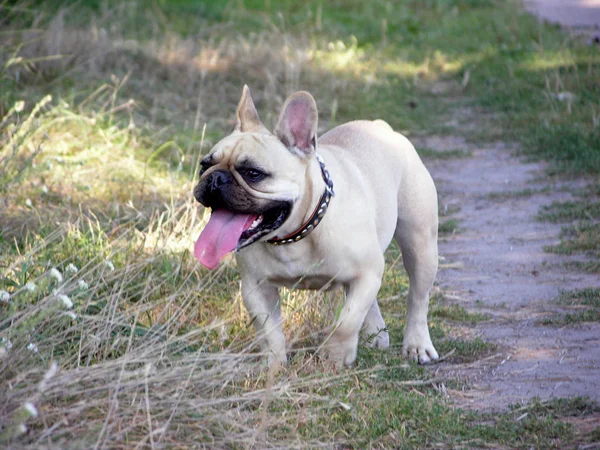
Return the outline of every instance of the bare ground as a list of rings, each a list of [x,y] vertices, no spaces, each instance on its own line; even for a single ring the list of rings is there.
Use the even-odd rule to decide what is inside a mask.
[[[578,187],[577,182],[549,180],[541,163],[525,163],[502,143],[481,148],[473,148],[473,157],[453,160],[425,160],[437,184],[442,207],[461,209],[452,216],[459,221],[459,232],[440,241],[441,268],[438,277],[439,287],[448,301],[458,303],[470,311],[489,315],[490,319],[475,326],[471,332],[499,345],[495,355],[465,366],[444,362],[436,370],[467,381],[470,389],[463,391],[448,391],[450,399],[460,406],[491,410],[505,409],[509,405],[539,397],[543,400],[560,397],[585,396],[600,401],[600,323],[586,323],[561,327],[544,326],[537,323],[540,318],[561,312],[561,307],[554,301],[561,291],[600,286],[599,275],[568,271],[563,268],[563,263],[574,258],[545,253],[542,247],[559,242],[560,225],[537,221],[535,216],[541,206],[571,198],[569,188]],[[459,137],[434,137],[415,141],[415,145],[441,151],[469,146]],[[547,190],[530,197],[507,196],[498,198],[489,193],[509,193],[527,188]]]

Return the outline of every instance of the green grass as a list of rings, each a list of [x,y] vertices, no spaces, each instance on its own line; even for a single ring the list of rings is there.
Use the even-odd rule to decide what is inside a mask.
[[[598,221],[600,217],[600,204],[597,200],[597,185],[591,184],[573,193],[579,198],[572,201],[554,202],[541,208],[537,216],[538,220],[547,221],[555,223],[570,223],[570,225],[563,227],[561,233],[561,242],[555,245],[547,246],[543,249],[549,252],[567,255],[579,253],[584,253],[590,257],[591,261],[581,262],[583,261],[565,263],[565,267],[586,272],[597,272],[600,262],[600,225]]]
[[[582,222],[572,226],[563,228],[561,232],[561,242],[558,244],[544,247],[544,250],[549,252],[567,255],[578,253],[585,253],[597,259],[600,255],[600,224],[587,222]]]
[[[498,192],[493,192],[486,195],[491,200],[501,201],[505,201],[510,199],[525,198],[530,198],[530,197],[542,194],[548,194],[554,191],[552,187],[548,186],[543,188],[536,189],[532,188],[527,188],[520,190],[516,191]]]
[[[572,313],[561,314],[550,317],[545,318],[540,320],[539,323],[543,325],[563,326],[583,323],[590,322],[600,322],[600,310],[586,310],[588,311],[583,311]]]
[[[466,158],[472,156],[472,152],[470,150],[458,149],[447,150],[439,151],[434,149],[428,148],[416,148],[417,152],[422,158],[446,160],[447,159],[455,159]]]
[[[46,1],[0,3],[0,289],[11,297],[0,305],[0,445],[11,447],[181,447],[254,448],[289,447],[517,447],[558,448],[588,439],[562,418],[596,413],[590,402],[535,403],[494,415],[452,408],[439,393],[461,380],[437,378],[436,372],[405,361],[400,353],[405,321],[408,281],[395,245],[386,253],[387,267],[379,297],[393,345],[386,353],[360,346],[356,368],[342,372],[329,369],[314,348],[322,342],[317,333],[333,321],[341,296],[284,291],[283,308],[292,349],[290,366],[280,373],[269,373],[258,356],[253,329],[241,302],[236,264],[230,258],[214,273],[199,267],[190,251],[204,221],[191,195],[198,158],[228,132],[243,83],[250,84],[263,121],[271,126],[286,95],[297,89],[310,90],[318,101],[322,129],[348,120],[382,118],[409,136],[439,133],[466,134],[467,139],[520,141],[525,152],[554,162],[553,169],[597,174],[595,113],[599,59],[596,52],[551,26],[539,24],[511,1],[440,0],[410,1],[395,5],[385,1],[263,1],[198,2],[187,0],[80,2],[62,14],[62,2]],[[431,310],[431,334],[441,356],[453,352],[443,364],[470,363],[497,351],[493,343],[452,333],[456,327],[475,325],[487,318],[434,298]],[[420,149],[427,158],[465,158],[471,154],[461,148],[441,153]],[[459,223],[451,217],[440,224],[440,233],[454,233]],[[578,227],[573,252],[595,227]],[[577,100],[568,105],[556,99],[559,91],[574,92]],[[23,403],[34,402],[39,417],[27,416]]]
[[[571,305],[584,305],[596,307],[600,308],[600,288],[586,288],[586,289],[571,291],[562,292],[558,300],[559,303]]]
[[[600,261],[570,261],[563,264],[566,269],[574,271],[593,273],[600,273]]]
[[[578,309],[571,313],[559,314],[539,320],[542,325],[547,325],[562,326],[590,322],[600,322],[600,288],[591,287],[585,289],[562,292],[560,296],[556,299],[556,303]]]
[[[439,233],[442,234],[455,234],[458,229],[458,220],[456,219],[448,219],[448,220],[440,222],[438,229]]]
[[[431,316],[437,318],[449,320],[464,323],[475,324],[490,319],[486,314],[474,313],[467,311],[464,307],[457,305],[443,306],[435,304],[432,304],[431,309]]]
[[[582,200],[576,202],[572,201],[562,202],[554,202],[547,206],[543,206],[538,213],[538,219],[555,223],[562,222],[570,222],[578,220],[592,220],[600,218],[600,202],[594,202],[587,200]]]
[[[553,126],[542,127],[523,140],[527,150],[531,155],[554,162],[554,171],[596,174],[600,173],[600,128],[598,124],[587,128],[574,123],[562,121]],[[590,84],[591,91],[585,93],[585,96],[598,95],[600,92]],[[594,108],[590,114],[597,114]]]

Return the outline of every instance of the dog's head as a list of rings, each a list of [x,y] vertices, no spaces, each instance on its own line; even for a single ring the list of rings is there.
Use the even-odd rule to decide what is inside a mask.
[[[195,250],[196,257],[207,267],[214,268],[227,253],[261,240],[269,239],[287,220],[295,204],[303,197],[307,168],[316,148],[317,108],[313,97],[306,92],[295,93],[286,100],[273,133],[269,132],[261,122],[247,86],[245,86],[236,113],[236,124],[232,133],[218,143],[201,161],[200,181],[194,190],[195,198],[203,205],[212,209],[211,218],[197,242]]]

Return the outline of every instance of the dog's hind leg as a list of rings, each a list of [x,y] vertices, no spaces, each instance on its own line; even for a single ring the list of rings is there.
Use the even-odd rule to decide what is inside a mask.
[[[377,300],[375,300],[371,306],[363,324],[362,332],[364,337],[368,338],[366,346],[373,348],[379,348],[384,349],[389,347],[389,335],[378,305]]]
[[[405,357],[409,357],[423,364],[430,362],[439,358],[430,338],[427,320],[429,296],[437,271],[438,260],[437,241],[437,211],[435,211],[435,219],[423,220],[426,214],[414,216],[412,221],[398,221],[395,237],[402,251],[404,265],[409,276],[410,284],[408,299],[408,307],[402,351]]]
[[[345,285],[346,297],[344,305],[341,311],[334,330],[327,343],[329,357],[334,363],[345,366],[349,366],[353,364],[356,358],[359,333],[379,290],[383,273],[384,261],[382,255],[374,255],[373,262],[368,271],[361,272],[359,276],[351,280]]]

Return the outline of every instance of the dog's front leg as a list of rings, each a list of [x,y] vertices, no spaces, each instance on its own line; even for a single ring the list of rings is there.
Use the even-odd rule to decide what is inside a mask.
[[[334,331],[328,342],[329,357],[336,363],[340,365],[349,366],[353,364],[356,358],[359,333],[365,319],[378,293],[381,283],[382,274],[378,273],[368,272],[361,275],[346,285],[346,298],[344,306],[341,312]]]
[[[242,298],[256,329],[259,341],[262,351],[268,355],[269,364],[285,364],[287,360],[286,358],[285,339],[281,325],[280,297],[277,287],[265,282],[259,283],[252,279],[247,278],[242,280]]]

